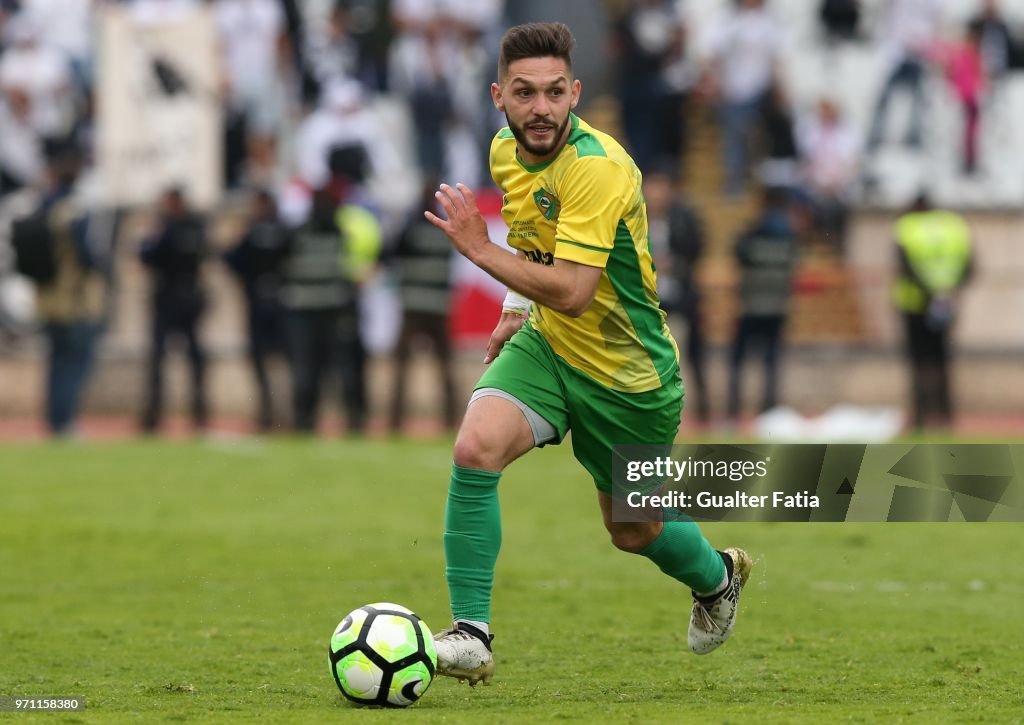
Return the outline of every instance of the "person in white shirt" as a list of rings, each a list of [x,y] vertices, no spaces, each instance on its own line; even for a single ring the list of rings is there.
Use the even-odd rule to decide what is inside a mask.
[[[290,57],[284,16],[278,0],[218,0],[214,7],[216,25],[222,46],[226,71],[229,123],[239,125],[244,129],[246,169],[250,176],[266,178],[272,170],[275,137],[283,118],[284,108],[282,71]],[[239,169],[229,168],[229,183],[238,181]]]
[[[41,42],[42,30],[31,17],[20,15],[8,22],[5,34],[12,42],[0,59],[0,89],[5,95],[17,90],[26,94],[29,105],[29,124],[39,138],[62,138],[70,132],[74,117],[74,95],[69,62],[61,53]]]
[[[707,46],[710,63],[704,79],[705,93],[718,102],[723,135],[723,159],[726,170],[726,191],[729,196],[736,196],[743,190],[750,165],[749,154],[750,137],[757,123],[759,110],[776,74],[783,43],[782,30],[765,7],[765,0],[736,0],[736,8],[712,27]]]
[[[889,0],[882,29],[882,47],[888,61],[887,75],[878,99],[868,136],[867,149],[869,153],[878,149],[883,142],[888,108],[896,90],[904,86],[913,98],[911,116],[904,139],[904,146],[918,150],[923,146],[924,98],[924,83],[926,68],[924,53],[939,37],[944,0]]]
[[[850,194],[858,174],[862,150],[858,132],[843,116],[839,106],[832,98],[824,97],[818,101],[815,115],[797,124],[797,141],[800,153],[804,182],[814,204],[815,223],[818,233],[840,253],[844,250]]]
[[[5,93],[0,100],[0,196],[24,187],[34,185],[42,181],[44,168],[44,156],[43,143],[31,125],[31,108],[29,96],[20,89],[12,89]]]
[[[395,138],[381,131],[385,126],[381,116],[371,106],[360,83],[351,79],[332,83],[324,89],[319,107],[304,118],[297,129],[294,140],[295,177],[281,191],[280,210],[283,221],[295,227],[307,218],[312,198],[312,190],[322,187],[330,179],[329,158],[332,149],[345,146],[363,146],[368,158],[367,192],[374,204],[381,207],[386,223],[390,223],[390,212],[397,202],[402,200],[408,169],[396,147]]]
[[[21,0],[21,12],[40,28],[46,28],[40,39],[43,44],[60,53],[69,63],[75,80],[85,91],[92,86],[94,45],[93,20],[100,0]]]

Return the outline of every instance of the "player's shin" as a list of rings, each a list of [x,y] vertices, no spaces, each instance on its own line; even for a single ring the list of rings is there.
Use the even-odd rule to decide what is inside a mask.
[[[726,568],[721,556],[704,537],[698,525],[690,520],[666,522],[660,535],[639,553],[652,561],[666,574],[685,584],[692,590],[701,594],[716,592],[723,588],[727,580]]]
[[[501,546],[501,522],[497,486],[501,474],[453,465],[445,514],[444,547],[446,559],[446,575],[454,619],[488,623],[490,619],[490,605],[495,563]]]

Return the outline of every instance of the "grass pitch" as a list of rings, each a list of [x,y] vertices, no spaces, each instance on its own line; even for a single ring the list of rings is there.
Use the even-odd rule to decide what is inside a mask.
[[[498,566],[494,613],[498,669],[493,687],[470,689],[442,677],[419,703],[407,711],[358,710],[345,703],[328,672],[326,649],[331,632],[346,611],[365,603],[387,599],[411,607],[436,630],[448,624],[440,527],[450,459],[449,443],[282,441],[186,444],[32,445],[0,447],[0,696],[85,695],[88,710],[60,721],[326,722],[337,718],[413,722],[590,720],[649,722],[710,721],[1022,721],[1024,709],[1024,568],[1019,562],[1024,526],[1004,524],[741,524],[705,526],[713,544],[745,546],[757,561],[733,641],[706,658],[686,652],[687,593],[645,560],[617,552],[606,543],[592,486],[566,447],[535,452],[513,466],[501,481],[505,544]],[[54,716],[6,715],[25,722]]]

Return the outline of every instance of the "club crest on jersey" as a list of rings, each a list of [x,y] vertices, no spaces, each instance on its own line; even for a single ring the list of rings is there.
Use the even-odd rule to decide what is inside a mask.
[[[541,188],[533,194],[534,201],[538,209],[545,219],[550,220],[557,220],[560,209],[560,203],[555,196],[545,189]]]

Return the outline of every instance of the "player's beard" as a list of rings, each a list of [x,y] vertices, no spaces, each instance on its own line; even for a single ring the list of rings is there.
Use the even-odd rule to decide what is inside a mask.
[[[540,122],[543,119],[534,119],[522,125],[517,125],[512,121],[507,112],[505,112],[506,120],[510,129],[520,148],[536,157],[545,157],[555,151],[562,141],[564,132],[570,121],[571,114],[567,113],[563,122],[557,126],[550,140],[543,145],[534,144],[528,140],[526,126]]]

